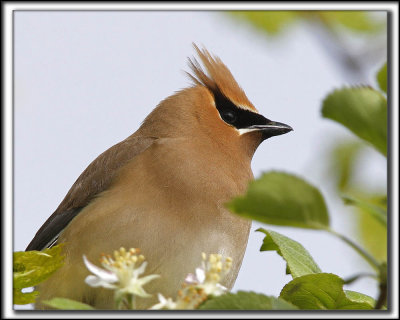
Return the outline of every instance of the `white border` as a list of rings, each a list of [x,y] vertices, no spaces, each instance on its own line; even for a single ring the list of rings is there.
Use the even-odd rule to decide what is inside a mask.
[[[144,318],[199,318],[217,316],[221,318],[263,318],[267,317],[278,318],[305,318],[309,319],[320,318],[338,318],[338,313],[310,313],[306,312],[294,314],[282,313],[226,313],[171,313],[167,314],[157,313],[91,313],[64,312],[60,313],[50,312],[45,313],[41,312],[20,311],[17,313],[12,310],[12,258],[12,244],[13,228],[12,217],[13,183],[12,179],[13,167],[13,153],[12,91],[13,76],[12,71],[12,35],[12,18],[13,10],[238,10],[242,9],[293,10],[385,10],[391,11],[393,28],[390,36],[392,62],[391,66],[393,83],[391,96],[392,100],[392,133],[393,137],[392,146],[392,174],[393,184],[392,221],[391,230],[392,242],[393,310],[391,314],[385,313],[347,313],[346,316],[350,318],[368,319],[375,318],[398,318],[399,313],[398,306],[398,272],[399,268],[398,259],[398,245],[399,241],[398,226],[398,186],[399,164],[398,149],[399,123],[398,125],[399,109],[398,82],[399,55],[398,48],[399,27],[398,18],[398,4],[393,2],[381,2],[373,3],[348,2],[344,3],[299,3],[255,3],[251,2],[235,3],[216,2],[212,3],[111,3],[64,3],[40,3],[36,2],[14,3],[2,3],[4,16],[3,22],[4,26],[4,55],[3,68],[5,75],[3,83],[5,108],[3,113],[4,131],[4,150],[6,154],[4,161],[3,175],[5,182],[4,187],[3,240],[4,248],[3,252],[6,263],[4,263],[3,285],[3,318],[62,318],[78,316],[88,318],[131,318],[136,316]]]
[[[12,244],[13,234],[13,225],[12,221],[13,209],[13,180],[13,140],[12,97],[12,85],[13,81],[12,74],[12,45],[13,41],[12,36],[12,12],[7,6],[4,10],[4,29],[3,42],[4,40],[3,72],[5,72],[3,80],[3,88],[4,92],[3,99],[3,103],[5,103],[3,115],[4,150],[5,152],[3,172],[4,185],[3,189],[4,195],[3,207],[4,211],[2,214],[4,219],[3,232],[3,261],[7,262],[2,264],[4,265],[3,281],[5,293],[2,293],[3,300],[3,310],[7,311],[4,314],[6,317],[10,315],[10,309],[12,310],[12,259],[12,254],[13,248]]]
[[[399,79],[399,8],[397,3],[397,7],[392,5],[392,11],[391,16],[392,26],[390,36],[387,41],[391,43],[391,52],[388,52],[391,62],[390,69],[392,73],[392,77],[393,83],[388,82],[388,90],[392,89],[388,97],[392,99],[390,105],[392,112],[392,118],[388,120],[391,121],[392,148],[391,151],[392,187],[391,193],[392,199],[391,206],[391,225],[388,225],[392,239],[391,244],[392,253],[391,262],[391,272],[392,278],[391,282],[393,295],[392,299],[393,307],[393,314],[397,319],[399,315],[399,232],[399,159]]]
[[[180,2],[158,2],[154,3],[142,2],[126,2],[96,3],[90,2],[70,3],[61,1],[56,3],[39,2],[11,3],[6,4],[13,10],[17,9],[20,10],[182,10],[272,10],[361,10],[384,10],[395,9],[395,4],[388,2],[382,2],[363,4],[361,6],[359,2],[333,3],[317,3],[312,1],[307,3],[301,2],[284,3],[280,2],[258,2],[228,3],[224,1],[220,2],[205,3],[199,2],[190,3]]]

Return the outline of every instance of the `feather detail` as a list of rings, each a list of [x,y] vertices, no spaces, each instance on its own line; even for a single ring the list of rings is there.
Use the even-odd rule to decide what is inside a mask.
[[[237,107],[255,112],[257,112],[257,110],[249,100],[244,92],[234,78],[231,72],[221,60],[219,57],[213,56],[204,48],[201,51],[195,43],[193,45],[206,71],[205,72],[196,58],[189,59],[188,64],[193,73],[194,74],[187,73],[188,75],[195,85],[201,85],[206,87],[214,94],[220,92],[228,99],[234,103]]]

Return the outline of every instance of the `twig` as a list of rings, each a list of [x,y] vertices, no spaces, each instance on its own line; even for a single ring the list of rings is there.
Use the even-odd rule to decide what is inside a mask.
[[[380,272],[381,266],[379,262],[374,259],[371,255],[358,245],[354,242],[345,236],[327,227],[326,231],[334,235],[342,240],[348,244],[360,254],[377,272]]]
[[[380,283],[379,290],[379,296],[375,306],[375,309],[380,309],[386,304],[387,296],[387,282],[383,282],[385,283]]]

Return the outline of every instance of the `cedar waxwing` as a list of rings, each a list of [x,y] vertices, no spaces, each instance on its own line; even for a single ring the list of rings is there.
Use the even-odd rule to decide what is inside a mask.
[[[78,178],[56,210],[38,231],[26,250],[40,250],[58,243],[64,243],[65,264],[48,279],[37,287],[41,294],[35,308],[47,308],[39,302],[60,296],[84,302],[100,309],[114,309],[113,291],[102,288],[92,288],[83,281],[90,274],[83,262],[83,254],[92,262],[97,262],[102,253],[111,253],[120,248],[140,248],[148,263],[145,274],[158,274],[162,276],[145,285],[145,290],[154,296],[149,299],[138,299],[137,308],[147,308],[157,302],[156,292],[168,297],[175,297],[188,273],[192,273],[200,265],[202,253],[218,253],[233,260],[231,271],[221,284],[231,289],[237,276],[246,248],[251,222],[229,212],[223,204],[244,192],[253,176],[251,169],[251,160],[256,149],[264,139],[292,131],[291,127],[282,123],[272,121],[259,114],[221,60],[194,45],[206,71],[199,64],[195,59],[188,61],[193,73],[189,75],[194,84],[165,99],[149,114],[135,133],[107,150],[95,159]]]

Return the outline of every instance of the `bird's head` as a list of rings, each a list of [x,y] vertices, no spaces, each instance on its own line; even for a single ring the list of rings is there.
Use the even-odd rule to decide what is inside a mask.
[[[190,137],[197,140],[203,139],[205,135],[223,147],[232,148],[232,146],[242,148],[251,158],[261,142],[271,137],[287,133],[293,130],[290,126],[280,122],[273,121],[261,115],[248,98],[224,63],[217,57],[213,56],[205,49],[200,50],[194,43],[193,45],[204,67],[205,71],[195,58],[189,60],[189,65],[193,73],[187,73],[193,82],[193,86],[180,91],[164,100],[159,105],[146,119],[144,123],[147,127],[158,127],[158,134],[165,137]]]

